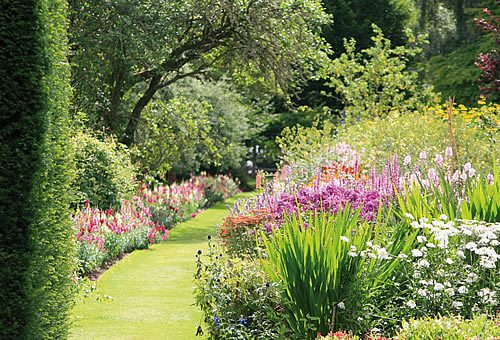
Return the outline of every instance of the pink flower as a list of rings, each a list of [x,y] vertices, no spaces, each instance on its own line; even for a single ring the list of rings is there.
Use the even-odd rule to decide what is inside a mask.
[[[445,151],[445,155],[447,158],[451,158],[453,155],[453,151],[452,147],[448,146]]]
[[[442,167],[444,162],[444,159],[442,155],[440,154],[436,154],[435,159],[435,163],[440,167]]]
[[[427,157],[427,155],[425,151],[420,152],[420,156],[419,154],[421,160],[425,160]]]

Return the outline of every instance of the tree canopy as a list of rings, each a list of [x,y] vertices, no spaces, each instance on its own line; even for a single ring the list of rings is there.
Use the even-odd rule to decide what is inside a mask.
[[[97,114],[92,118],[95,124],[109,129],[128,145],[133,144],[137,128],[144,109],[158,92],[181,79],[204,74],[214,66],[223,65],[227,73],[240,79],[245,79],[245,75],[253,75],[254,80],[273,84],[285,92],[299,81],[310,77],[326,60],[328,48],[319,34],[321,27],[329,22],[329,16],[324,12],[319,0],[240,0],[236,1],[220,0],[189,0],[185,1],[141,0],[79,1],[73,0],[69,3],[72,10],[71,22],[73,81],[76,90],[75,109]]]

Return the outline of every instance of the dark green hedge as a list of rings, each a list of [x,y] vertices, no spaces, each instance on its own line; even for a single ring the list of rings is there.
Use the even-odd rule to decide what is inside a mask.
[[[0,338],[65,338],[67,333],[67,318],[72,302],[72,290],[71,276],[74,270],[74,261],[68,193],[71,176],[68,122],[68,108],[70,96],[69,69],[66,60],[67,41],[66,36],[66,2],[62,0],[4,0],[0,4],[0,271]]]

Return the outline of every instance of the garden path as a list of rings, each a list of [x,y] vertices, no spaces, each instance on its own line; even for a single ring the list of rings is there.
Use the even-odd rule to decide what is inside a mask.
[[[198,307],[194,306],[193,287],[193,276],[196,268],[195,255],[198,249],[207,249],[207,234],[215,234],[215,228],[228,213],[225,204],[232,204],[236,199],[248,196],[250,194],[239,194],[223,203],[219,203],[190,220],[173,228],[167,241],[154,245],[148,250],[135,251],[117,263],[102,275],[97,282],[98,296],[110,296],[113,300],[89,298],[79,301],[73,312],[74,321],[70,338],[77,339],[196,339],[195,334],[202,317]]]

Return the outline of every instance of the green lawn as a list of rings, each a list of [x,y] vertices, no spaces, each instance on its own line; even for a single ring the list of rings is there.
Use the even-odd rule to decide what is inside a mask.
[[[166,242],[152,246],[150,250],[136,251],[123,259],[102,275],[97,284],[99,296],[110,295],[113,300],[102,300],[98,301],[94,298],[79,301],[73,312],[74,322],[71,332],[71,339],[194,339],[197,327],[202,319],[202,314],[193,304],[193,277],[196,267],[195,254],[198,249],[206,250],[206,235],[215,233],[215,227],[228,214],[225,204],[232,204],[235,199],[251,196],[246,192],[224,202],[220,203],[200,214],[196,218],[175,227],[171,232],[170,237]]]

